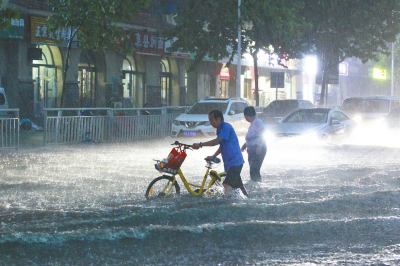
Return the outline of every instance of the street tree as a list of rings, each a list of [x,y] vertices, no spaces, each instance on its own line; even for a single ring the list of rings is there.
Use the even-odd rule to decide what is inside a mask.
[[[65,87],[66,77],[69,66],[69,62],[70,52],[73,40],[77,39],[80,48],[90,50],[114,49],[120,51],[130,46],[124,44],[129,41],[127,33],[127,26],[141,9],[145,8],[149,5],[149,0],[137,0],[133,1],[129,0],[48,0],[51,13],[49,20],[49,28],[54,31],[61,28],[66,28],[70,30],[70,34],[64,58],[63,84],[61,100],[61,106],[63,106],[65,95]]]
[[[253,58],[255,73],[255,95],[256,105],[259,105],[258,82],[258,62],[257,54],[261,49],[276,54],[281,58],[297,57],[304,49],[303,45],[306,44],[300,36],[305,32],[307,23],[299,14],[302,10],[302,1],[296,1],[284,0],[280,1],[272,0],[244,0],[241,9],[241,21],[238,21],[237,7],[237,1],[227,0],[214,1],[210,0],[201,1],[191,0],[177,1],[177,15],[175,19],[176,25],[167,34],[173,41],[172,50],[181,50],[195,53],[194,67],[207,55],[215,60],[228,58],[228,65],[237,53],[237,40],[238,23],[240,24],[242,38],[242,54],[249,51]]]
[[[175,23],[174,27],[168,29],[164,32],[167,38],[173,40],[171,49],[175,51],[180,51],[191,52],[195,55],[193,67],[195,67],[206,55],[214,59],[230,58],[231,61],[236,52],[237,42],[237,16],[236,7],[232,0],[221,0],[217,1],[211,0],[198,1],[194,0],[177,0],[177,13],[175,17]]]
[[[245,0],[243,8],[243,22],[251,25],[244,28],[244,40],[249,51],[253,58],[254,71],[255,75],[255,98],[256,106],[260,105],[259,104],[258,67],[258,60],[257,56],[260,50],[263,50],[270,54],[273,53],[277,55],[279,60],[293,58],[297,58],[301,57],[303,53],[309,49],[308,43],[302,41],[304,33],[309,29],[309,25],[300,14],[303,7],[303,1],[282,0],[278,1],[274,0],[267,0],[263,1],[255,0]]]
[[[400,16],[396,15],[394,11],[400,10],[400,2],[395,0],[304,0],[303,16],[311,25],[311,29],[305,37],[304,42],[309,43],[313,48],[310,50],[319,56],[320,62],[321,87],[320,104],[325,104],[327,92],[327,85],[330,81],[332,72],[337,71],[338,63],[349,57],[356,57],[360,59],[364,62],[375,59],[382,53],[388,53],[388,47],[400,30]]]

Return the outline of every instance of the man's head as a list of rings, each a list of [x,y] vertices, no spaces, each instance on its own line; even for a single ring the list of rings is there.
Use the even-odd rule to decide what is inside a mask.
[[[252,106],[247,106],[244,110],[244,114],[245,118],[248,122],[252,122],[255,118],[256,116],[256,112],[254,107]]]
[[[208,116],[210,123],[214,128],[218,128],[220,125],[224,120],[222,112],[218,110],[213,110],[209,112]]]

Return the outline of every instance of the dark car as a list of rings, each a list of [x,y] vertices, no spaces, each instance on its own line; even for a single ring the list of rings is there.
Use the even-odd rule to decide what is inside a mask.
[[[313,108],[314,106],[310,101],[304,100],[290,99],[286,99],[288,100],[276,100],[271,102],[263,111],[259,116],[264,122],[269,123],[278,123],[281,119],[285,117],[290,113],[298,109],[304,109]]]
[[[353,97],[345,99],[343,102],[341,109],[349,115],[353,119],[358,123],[373,122],[376,120],[387,117],[393,111],[400,108],[400,98],[396,97],[386,96],[369,96],[365,97]],[[395,115],[395,113],[392,114]]]

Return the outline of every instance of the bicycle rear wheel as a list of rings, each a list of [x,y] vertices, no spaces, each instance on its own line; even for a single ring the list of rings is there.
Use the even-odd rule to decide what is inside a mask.
[[[156,178],[152,181],[151,182],[148,187],[145,194],[146,199],[151,200],[149,199],[159,198],[170,197],[174,195],[175,194],[180,194],[180,188],[177,182],[173,178],[172,176],[163,175]]]

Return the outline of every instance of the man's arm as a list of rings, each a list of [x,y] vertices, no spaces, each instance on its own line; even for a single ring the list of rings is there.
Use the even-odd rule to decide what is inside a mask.
[[[220,140],[218,137],[209,141],[196,143],[193,143],[192,147],[195,149],[198,149],[205,146],[214,146],[220,144]]]
[[[221,153],[220,146],[217,151],[214,153],[213,157],[216,157]]]

